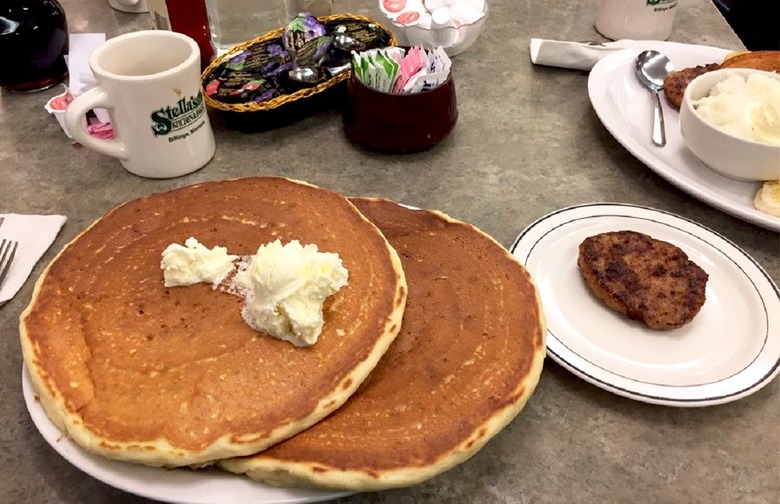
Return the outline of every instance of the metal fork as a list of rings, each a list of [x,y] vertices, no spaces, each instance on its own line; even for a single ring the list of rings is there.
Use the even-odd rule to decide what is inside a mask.
[[[1,288],[13,261],[18,246],[18,242],[13,240],[3,239],[0,243],[0,286]]]

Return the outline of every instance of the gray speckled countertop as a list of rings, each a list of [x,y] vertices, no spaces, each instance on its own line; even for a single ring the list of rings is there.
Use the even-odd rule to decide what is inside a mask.
[[[140,195],[201,181],[251,175],[282,175],[304,180],[351,195],[377,195],[420,207],[435,208],[478,226],[507,247],[529,223],[553,210],[580,203],[612,201],[646,205],[685,216],[717,231],[746,251],[778,282],[780,275],[780,242],[778,234],[732,217],[686,194],[651,171],[614,140],[594,113],[587,96],[587,73],[531,65],[527,52],[530,36],[570,40],[599,40],[592,24],[599,0],[492,0],[486,31],[471,49],[454,60],[460,115],[455,131],[433,150],[408,156],[384,155],[357,148],[345,140],[338,111],[326,111],[290,126],[264,133],[246,134],[230,130],[219,115],[211,114],[218,147],[214,158],[202,171],[174,180],[149,180],[132,176],[113,160],[68,143],[54,120],[42,109],[54,90],[24,96],[0,92],[0,213],[59,213],[69,217],[64,229],[17,296],[0,309],[0,381],[5,396],[0,407],[0,503],[44,503],[151,502],[99,482],[66,462],[40,437],[24,406],[20,382],[21,358],[18,341],[18,316],[30,300],[34,279],[60,248],[109,208]],[[610,502],[762,504],[780,501],[780,383],[776,380],[750,397],[727,404],[703,408],[674,408],[651,405],[619,397],[584,382],[548,359],[538,388],[523,412],[471,460],[432,480],[411,488],[344,498],[342,503],[605,503]],[[709,0],[682,0],[671,40],[737,49],[743,46]],[[152,26],[148,15],[123,14],[110,9],[104,0],[62,0],[72,33],[105,32],[109,36]],[[377,16],[375,2],[336,0],[337,10]]]

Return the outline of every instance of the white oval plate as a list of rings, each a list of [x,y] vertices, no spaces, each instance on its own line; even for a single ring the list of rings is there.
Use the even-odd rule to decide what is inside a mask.
[[[355,493],[281,488],[270,486],[251,480],[247,477],[233,474],[216,469],[193,470],[157,468],[108,459],[85,450],[68,438],[52,423],[38,400],[29,377],[27,367],[22,368],[22,385],[26,406],[35,425],[45,440],[66,460],[87,474],[111,486],[139,496],[164,502],[188,504],[295,504],[319,502],[338,498]]]
[[[547,349],[550,357],[586,381],[613,393],[648,403],[684,407],[713,405],[737,400],[757,391],[771,381],[780,371],[780,291],[766,272],[746,253],[724,237],[692,221],[659,210],[626,204],[600,203],[565,208],[538,219],[521,233],[511,248],[512,253],[529,271],[538,285],[548,325]],[[709,275],[704,306],[692,322],[678,329],[667,331],[654,330],[611,309],[593,294],[582,278],[577,265],[578,247],[585,238],[604,232],[620,230],[637,231],[678,246]]]
[[[753,200],[761,184],[753,182],[741,182],[722,176],[711,170],[688,149],[679,131],[679,113],[666,102],[665,98],[661,98],[666,126],[667,144],[660,149],[651,142],[652,107],[651,94],[641,86],[634,72],[634,59],[643,49],[655,49],[668,55],[677,69],[721,61],[730,52],[726,49],[659,41],[631,42],[631,48],[613,53],[598,61],[589,74],[588,83],[589,98],[598,117],[613,137],[633,155],[655,172],[677,187],[700,200],[731,215],[772,230],[780,231],[780,218],[754,209]]]

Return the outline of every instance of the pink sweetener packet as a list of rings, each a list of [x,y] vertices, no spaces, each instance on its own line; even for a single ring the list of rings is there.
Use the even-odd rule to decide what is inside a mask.
[[[110,140],[114,138],[114,132],[112,124],[109,122],[102,122],[100,118],[93,112],[89,112],[86,117],[86,131],[92,136],[102,139]]]
[[[440,46],[431,51],[423,51],[426,58],[425,67],[408,82],[404,86],[403,92],[408,93],[418,93],[428,91],[444,83],[450,75],[451,61],[442,47]]]
[[[424,51],[418,47],[411,47],[399,64],[399,71],[394,85],[393,92],[398,93],[402,93],[407,83],[415,76],[425,69],[426,63],[426,59],[424,56]]]

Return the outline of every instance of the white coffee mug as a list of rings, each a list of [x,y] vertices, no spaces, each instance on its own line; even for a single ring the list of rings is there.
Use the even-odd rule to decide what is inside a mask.
[[[146,0],[108,0],[109,5],[113,8],[120,11],[124,12],[133,13],[141,13],[148,12],[149,10]]]
[[[97,85],[69,103],[65,116],[66,125],[75,140],[90,149],[117,158],[128,171],[140,176],[154,178],[170,178],[193,172],[206,165],[215,153],[215,141],[205,106],[200,78],[200,51],[195,41],[186,35],[164,30],[147,30],[125,34],[108,40],[95,50],[89,60]],[[93,137],[82,128],[82,119],[88,111],[98,108],[108,109],[114,131],[114,139],[106,140]]]
[[[595,23],[596,30],[607,38],[614,40],[626,39],[643,40],[667,40],[671,34],[677,10],[678,0],[601,0]]]

